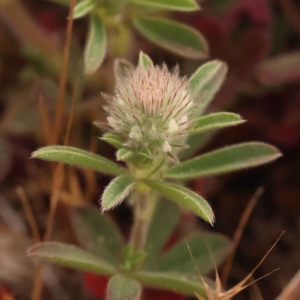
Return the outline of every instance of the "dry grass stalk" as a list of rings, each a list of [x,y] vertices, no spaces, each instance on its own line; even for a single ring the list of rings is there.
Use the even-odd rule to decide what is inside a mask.
[[[264,187],[259,187],[250,200],[242,216],[235,233],[234,235],[232,244],[233,244],[232,248],[230,252],[224,265],[224,266],[221,278],[222,283],[223,287],[226,287],[227,281],[231,270],[234,257],[239,244],[241,239],[246,225],[248,221],[253,210],[264,191]]]
[[[253,270],[241,281],[233,287],[228,290],[224,290],[231,268],[235,253],[241,239],[244,229],[255,206],[258,200],[264,191],[261,186],[255,193],[251,199],[244,212],[234,236],[233,242],[233,246],[227,262],[225,266],[225,270],[223,273],[223,281],[221,281],[217,268],[216,264],[208,247],[208,251],[210,252],[211,258],[214,264],[215,272],[215,288],[213,291],[211,288],[205,281],[198,268],[193,257],[191,250],[188,244],[187,245],[190,254],[195,266],[196,270],[201,281],[204,287],[206,294],[206,298],[196,293],[196,297],[200,300],[229,300],[236,295],[248,287],[254,284],[258,281],[270,275],[280,269],[276,269],[264,275],[259,278],[248,283],[247,282],[252,278],[254,273],[264,261],[276,245],[280,239],[284,232],[281,233],[279,237]]]
[[[242,291],[256,282],[270,275],[280,269],[276,269],[264,275],[257,279],[247,283],[254,273],[259,267],[277,244],[284,232],[283,232],[272,246],[257,265],[243,280],[233,287],[227,291],[223,291],[221,282],[216,265],[214,259],[215,269],[215,281],[216,287],[213,291],[210,286],[205,282],[203,277],[195,264],[196,269],[200,279],[204,287],[206,294],[206,298],[196,293],[197,300],[229,300],[236,295]],[[188,249],[193,260],[195,262],[195,261],[188,245]]]

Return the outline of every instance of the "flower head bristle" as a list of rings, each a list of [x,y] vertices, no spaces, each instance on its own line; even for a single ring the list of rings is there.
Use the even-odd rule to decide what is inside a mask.
[[[112,132],[121,136],[126,141],[125,145],[138,151],[147,149],[154,153],[160,152],[171,153],[172,149],[171,144],[186,135],[195,105],[190,95],[186,78],[179,76],[179,70],[177,66],[171,73],[165,65],[160,66],[151,66],[144,68],[139,66],[134,70],[128,70],[125,77],[118,77],[116,84],[114,95],[108,98],[108,102],[105,109],[108,114],[107,121]]]

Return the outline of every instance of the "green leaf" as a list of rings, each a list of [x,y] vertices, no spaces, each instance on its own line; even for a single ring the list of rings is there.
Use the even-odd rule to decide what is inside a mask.
[[[172,184],[167,182],[155,180],[145,179],[141,181],[156,191],[160,192],[164,196],[182,206],[192,211],[199,216],[209,223],[213,224],[214,220],[214,215],[212,210],[210,206],[207,201],[200,196],[194,192],[186,188],[176,184]]]
[[[124,59],[119,58],[115,60],[114,65],[114,72],[115,78],[119,78],[121,79],[127,76],[128,71],[134,69],[134,67],[130,62],[125,59]]]
[[[140,272],[136,273],[132,273],[130,276],[138,280],[148,287],[152,287],[165,290],[169,290],[182,293],[189,295],[195,295],[195,293],[205,296],[206,293],[200,278],[198,276],[190,274],[185,274],[166,272],[168,273],[158,272]],[[205,282],[211,287],[215,286],[212,281],[204,277]]]
[[[282,155],[277,148],[261,142],[248,142],[223,148],[212,152],[207,153],[174,166],[167,170],[164,176],[165,178],[188,179],[211,176],[213,175],[235,171],[260,165],[273,161]]]
[[[193,126],[189,131],[188,133],[191,134],[196,134],[201,133],[206,131],[215,130],[221,128],[232,126],[234,126],[242,123],[245,122],[239,115],[232,113],[222,112],[218,112],[220,113],[214,113],[201,117],[197,120],[195,122]]]
[[[182,11],[194,11],[199,9],[199,7],[197,3],[193,0],[130,0],[131,3],[139,4],[141,5],[153,7],[158,8],[173,10]]]
[[[117,265],[120,257],[120,250],[125,245],[121,234],[115,223],[111,220],[107,214],[101,214],[100,210],[88,207],[76,207],[71,214],[71,221],[78,240],[82,246],[88,249],[92,253],[113,265]]]
[[[110,278],[109,282],[108,282],[106,299],[109,300],[139,300],[141,296],[142,290],[140,284],[136,281],[122,275],[115,275],[114,277]]]
[[[33,256],[41,258],[44,260],[48,261],[68,267],[104,275],[113,275],[116,271],[113,267],[105,262],[99,258],[90,253],[75,246],[56,242],[48,242],[44,243],[39,243],[35,245],[28,249],[27,254],[29,256]]]
[[[133,187],[136,182],[135,178],[129,175],[120,175],[110,182],[110,183],[106,188],[102,196],[102,203],[101,201],[102,210],[105,211],[112,208],[121,203],[124,198],[126,197]]]
[[[85,47],[84,56],[84,65],[85,73],[88,74],[95,72],[99,68],[103,61],[105,56],[107,43],[107,39],[106,30],[104,25],[98,15],[91,15],[90,17],[89,32],[87,40],[87,43]]]
[[[125,148],[123,148],[119,149],[116,153],[116,159],[119,161],[131,161],[135,153],[132,151]]]
[[[93,0],[85,0],[81,2],[77,3],[74,9],[73,19],[77,19],[82,17],[86,15],[93,9],[96,7],[96,2]]]
[[[127,172],[126,169],[111,161],[103,157],[84,150],[79,149],[74,147],[62,146],[47,146],[36,151],[32,153],[32,157],[51,161],[61,162],[72,165],[85,168],[112,175],[118,175]]]
[[[138,65],[143,68],[147,68],[153,66],[153,63],[150,57],[141,51],[140,50],[139,56],[139,60]]]
[[[188,58],[197,59],[202,59],[208,56],[208,47],[206,42],[202,35],[197,31],[191,27],[184,25],[180,23],[161,18],[151,17],[142,17],[134,19],[134,24],[135,28],[139,31],[139,33],[157,45],[170,51]]]
[[[196,275],[195,263],[201,274],[206,274],[214,270],[214,261],[218,264],[222,262],[228,253],[230,246],[229,240],[224,236],[217,234],[202,232],[186,240],[183,240],[171,248],[159,261],[159,270],[165,272],[177,272],[183,274],[191,273]],[[191,256],[188,247],[190,248],[193,258]]]
[[[145,250],[148,255],[144,263],[145,269],[150,270],[156,269],[158,265],[158,259],[159,253],[168,240],[172,233],[175,227],[179,220],[180,215],[180,211],[178,205],[170,201],[164,199],[160,199],[156,205],[152,218],[150,223],[146,241]]]
[[[189,87],[192,98],[199,102],[201,105],[201,112],[203,112],[211,101],[216,93],[217,93],[221,86],[224,81],[228,69],[226,64],[221,61],[215,60],[206,63],[197,69],[194,74],[190,77],[189,82]]]
[[[124,142],[123,140],[119,138],[119,136],[109,133],[107,133],[100,137],[100,139],[110,144],[116,148],[117,149],[119,149],[123,147]]]

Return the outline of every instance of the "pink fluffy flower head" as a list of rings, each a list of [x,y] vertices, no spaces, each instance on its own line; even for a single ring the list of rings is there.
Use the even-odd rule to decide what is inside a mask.
[[[107,120],[111,131],[121,137],[125,142],[126,147],[139,151],[148,150],[154,155],[160,152],[171,154],[173,145],[186,135],[194,109],[194,105],[189,92],[187,78],[179,76],[179,69],[175,68],[173,71],[169,71],[166,65],[160,66],[151,65],[147,67],[138,66],[136,69],[127,71],[125,76],[117,78],[114,95],[110,97],[105,109],[108,115]]]

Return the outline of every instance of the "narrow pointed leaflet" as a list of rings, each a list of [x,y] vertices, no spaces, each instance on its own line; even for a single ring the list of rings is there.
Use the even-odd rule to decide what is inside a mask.
[[[131,190],[136,182],[135,178],[129,175],[120,175],[110,182],[109,184],[104,191],[103,196],[102,194],[101,204],[102,210],[105,211],[111,209],[117,205],[121,203]]]
[[[46,243],[40,243],[35,245],[28,249],[27,254],[29,256],[33,256],[38,257],[44,260],[59,264],[65,266],[99,274],[110,275],[114,274],[116,271],[113,267],[105,262],[99,258],[90,253],[75,246],[56,242],[48,242]]]
[[[65,146],[50,146],[39,149],[32,153],[32,157],[50,161],[60,162],[75,166],[89,169],[97,171],[101,173],[112,175],[117,175],[128,172],[126,169],[113,162],[106,158],[87,151],[78,148]]]
[[[164,181],[145,179],[141,181],[154,190],[157,191],[167,198],[184,207],[192,211],[200,217],[209,223],[213,224],[214,220],[214,215],[212,210],[210,206],[206,200],[199,195],[192,191],[182,186],[176,184],[172,184]]]
[[[134,24],[135,28],[139,31],[139,33],[157,45],[170,51],[188,58],[195,59],[202,59],[208,57],[208,47],[206,42],[203,36],[197,31],[193,28],[183,24],[166,19],[155,17],[139,17],[134,20]]]
[[[282,155],[277,148],[261,142],[249,142],[227,147],[201,155],[197,157],[178,164],[168,169],[164,176],[165,178],[184,179],[191,179],[210,176],[239,170],[257,166],[273,161]]]
[[[218,113],[214,113],[206,115],[201,117],[197,120],[194,123],[193,127],[189,130],[189,134],[197,134],[209,131],[223,128],[237,125],[242,123],[245,122],[239,115],[232,113],[224,112],[220,112]]]

